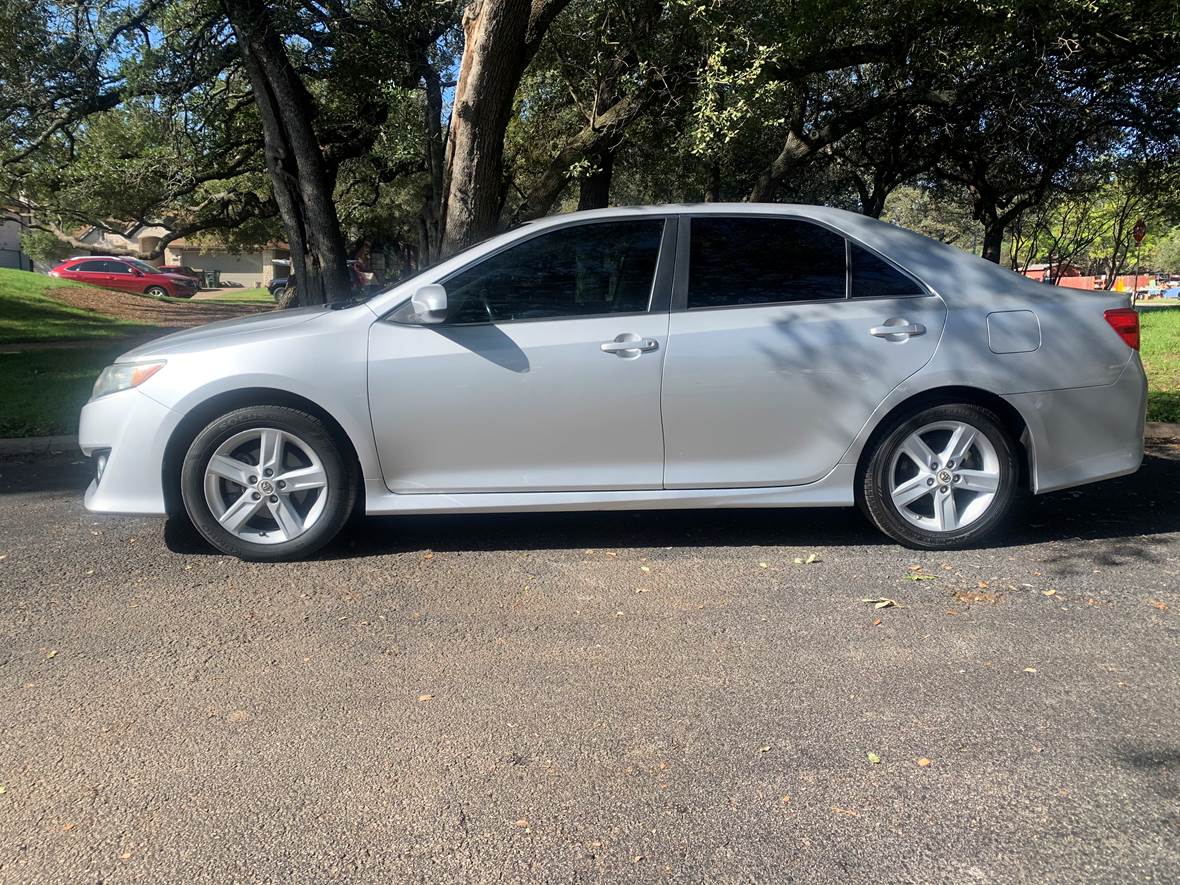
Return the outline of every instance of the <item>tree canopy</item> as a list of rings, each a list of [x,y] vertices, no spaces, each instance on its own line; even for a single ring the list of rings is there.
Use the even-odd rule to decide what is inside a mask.
[[[1117,224],[1093,233],[1121,195],[1165,227],[1179,222],[1173,188],[1180,137],[1180,7],[1172,0],[860,0],[163,0],[9,0],[0,10],[0,189],[5,207],[22,210],[43,249],[76,242],[80,229],[143,222],[169,229],[152,258],[176,238],[203,236],[242,246],[280,238],[290,243],[300,302],[324,301],[347,289],[346,256],[362,240],[377,243],[400,264],[420,267],[501,229],[557,210],[620,203],[722,200],[822,202],[941,231],[937,234],[999,262],[1004,247],[1012,264],[1105,236],[1113,267],[1130,233]]]

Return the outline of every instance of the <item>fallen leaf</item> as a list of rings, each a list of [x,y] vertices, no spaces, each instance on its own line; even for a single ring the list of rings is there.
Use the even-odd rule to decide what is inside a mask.
[[[922,581],[937,580],[939,576],[935,575],[922,573],[912,573],[904,577],[907,579],[913,581]]]
[[[769,567],[768,563],[764,562],[760,562],[758,567],[765,569]]]
[[[1052,588],[1042,591],[1042,595],[1048,597],[1056,595],[1057,590]]]
[[[1036,668],[1028,667],[1029,668],[1025,668],[1023,672],[1033,674],[1037,673],[1037,669]]]
[[[790,804],[791,799],[789,794],[783,796],[781,800],[781,804]]]
[[[759,748],[759,752],[760,752],[764,753],[769,751],[770,750],[770,746],[768,744],[767,746],[763,746]]]
[[[909,566],[910,571],[922,571],[923,566],[919,564],[913,564]]]
[[[68,822],[61,827],[63,832],[67,832],[71,831],[77,827],[77,824],[72,822]]]
[[[812,553],[805,559],[805,564],[813,564],[820,561],[818,554]]]
[[[646,593],[651,592],[649,588],[636,588],[635,591],[637,593]]]
[[[120,859],[124,860],[128,860],[132,858],[132,853],[128,851],[121,854]]]
[[[432,560],[434,557],[434,551],[428,551],[422,555],[422,560]]]
[[[7,554],[0,554],[0,561],[4,561],[7,557]]]
[[[617,557],[617,552],[611,551],[606,551],[605,550],[604,555],[611,557]]]
[[[987,581],[983,580],[979,580],[977,586],[981,589],[987,589],[989,585]]]
[[[931,760],[925,757],[920,757],[915,763],[920,767],[927,767],[931,765]]]
[[[522,818],[515,821],[515,826],[521,828],[525,828],[529,827],[529,823],[527,819]]]
[[[859,817],[860,816],[859,812],[849,809],[843,808],[836,806],[832,806],[831,808],[833,812],[838,814],[855,817]]]
[[[862,598],[861,602],[868,604],[872,604],[875,610],[899,605],[896,600],[888,597],[876,597],[874,598]]]
[[[640,567],[640,570],[644,572],[650,572],[651,570],[649,566],[644,565]]]
[[[867,752],[867,759],[869,763],[875,764],[879,764],[881,760],[880,756],[872,752]]]
[[[434,696],[431,694],[427,694],[423,693],[425,694],[421,694],[417,697],[418,702],[427,702],[432,700]]]
[[[6,793],[6,787],[4,784],[0,784],[0,795],[2,795]]]
[[[873,626],[878,626],[882,623],[882,619],[880,618],[875,618],[872,623]]]
[[[46,654],[47,659],[51,659],[57,656],[58,653],[57,650],[51,650]]]
[[[1168,611],[1168,605],[1161,600],[1152,600],[1149,604],[1154,608],[1161,611]]]

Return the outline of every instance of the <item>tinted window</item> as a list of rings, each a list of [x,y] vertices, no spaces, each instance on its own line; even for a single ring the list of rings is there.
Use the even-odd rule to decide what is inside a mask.
[[[115,274],[130,274],[131,270],[126,263],[118,261],[108,261],[103,262],[105,272]]]
[[[663,227],[663,220],[641,220],[578,225],[546,233],[509,248],[445,280],[449,306],[448,323],[472,323],[644,311],[648,309]]]
[[[767,218],[697,218],[691,221],[691,239],[688,308],[699,308],[823,299],[843,299],[847,293],[845,238],[827,229],[805,221]]]
[[[72,265],[69,269],[75,272],[103,273],[105,262],[98,260],[92,260],[88,261],[83,261]]]
[[[854,244],[851,248],[851,297],[897,297],[924,294],[921,288],[911,279],[894,268],[877,256]]]

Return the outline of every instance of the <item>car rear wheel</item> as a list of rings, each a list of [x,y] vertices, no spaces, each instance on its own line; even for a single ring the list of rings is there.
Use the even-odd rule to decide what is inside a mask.
[[[166,297],[168,293],[163,287],[157,286],[152,286],[147,288],[145,294],[154,298],[161,298]]]
[[[896,422],[881,438],[867,461],[860,482],[859,497],[866,514],[884,533],[907,546],[922,549],[945,549],[975,544],[1000,525],[1012,507],[1019,474],[1015,443],[994,412],[973,404],[948,404],[931,407]]]
[[[352,460],[345,457],[333,435],[319,418],[301,410],[279,406],[255,406],[235,410],[211,422],[192,442],[181,468],[181,493],[186,511],[200,534],[217,549],[245,560],[280,561],[306,557],[331,540],[348,519],[355,501],[358,474]]]

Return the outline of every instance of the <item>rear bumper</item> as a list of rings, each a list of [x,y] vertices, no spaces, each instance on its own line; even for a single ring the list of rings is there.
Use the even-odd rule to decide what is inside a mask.
[[[166,509],[162,478],[162,465],[167,442],[181,417],[137,390],[127,390],[89,402],[80,413],[79,446],[87,457],[100,450],[108,450],[109,454],[101,479],[92,481],[85,494],[85,506],[89,511],[121,514],[166,515]]]
[[[1140,358],[1135,354],[1128,362],[1118,380],[1109,385],[1009,395],[1003,397],[1020,412],[1028,428],[1026,443],[1029,449],[1032,490],[1038,494],[1133,473],[1141,466],[1143,454],[1147,385]]]

